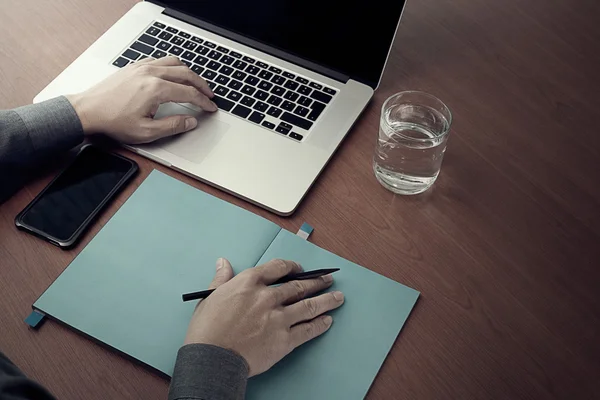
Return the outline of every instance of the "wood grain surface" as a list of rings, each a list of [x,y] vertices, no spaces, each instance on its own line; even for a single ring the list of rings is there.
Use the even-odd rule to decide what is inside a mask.
[[[48,323],[38,332],[30,331],[23,322],[32,304],[154,168],[265,217],[292,231],[306,221],[316,228],[311,240],[318,245],[422,292],[422,296],[368,394],[369,399],[598,399],[600,386],[600,134],[598,119],[600,111],[600,3],[592,0],[409,0],[381,86],[370,105],[292,218],[279,217],[129,153],[141,166],[140,174],[73,251],[62,251],[15,229],[13,219],[58,171],[59,165],[47,169],[0,208],[0,347],[25,373],[43,383],[60,399],[166,399],[168,382],[56,324]],[[31,103],[33,97],[133,5],[134,0],[0,0],[0,109]],[[417,197],[399,197],[383,189],[372,175],[371,164],[381,104],[390,94],[407,89],[427,90],[447,103],[454,115],[452,131],[441,174],[432,190]]]

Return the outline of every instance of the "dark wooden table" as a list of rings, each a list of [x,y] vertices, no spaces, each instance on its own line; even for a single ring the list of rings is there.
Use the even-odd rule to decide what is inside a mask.
[[[13,217],[41,190],[58,169],[47,170],[0,208],[0,348],[30,376],[40,381],[61,399],[165,399],[168,382],[52,322],[38,332],[30,331],[23,322],[33,302],[79,252],[154,168],[296,231],[304,220],[316,227],[313,243],[423,292],[420,299],[367,396],[373,399],[597,399],[600,392],[600,89],[600,3],[593,0],[409,0],[383,81],[371,104],[292,218],[281,218],[132,154],[142,171],[75,250],[65,252],[14,229]],[[132,6],[134,0],[0,0],[0,109],[25,104]],[[431,191],[416,197],[398,197],[382,188],[373,177],[371,162],[381,105],[390,94],[407,89],[426,90],[444,100],[455,115],[441,176]]]

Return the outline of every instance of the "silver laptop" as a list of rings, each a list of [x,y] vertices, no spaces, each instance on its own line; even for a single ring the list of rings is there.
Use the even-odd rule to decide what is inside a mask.
[[[83,91],[129,63],[148,57],[176,56],[207,81],[217,96],[215,100],[220,110],[213,114],[203,112],[188,104],[163,103],[155,117],[185,113],[198,117],[199,125],[194,131],[147,145],[126,146],[132,151],[282,215],[292,214],[312,184],[370,100],[383,72],[405,2],[382,1],[340,2],[332,0],[306,0],[301,2],[278,0],[233,1],[165,0],[139,2],[69,66],[33,100],[37,102],[61,95]]]

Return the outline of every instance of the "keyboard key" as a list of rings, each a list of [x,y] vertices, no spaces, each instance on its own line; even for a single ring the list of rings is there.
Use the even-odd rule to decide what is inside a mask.
[[[144,59],[148,58],[148,56],[144,55],[143,55],[136,61],[140,61]]]
[[[209,68],[216,71],[223,65],[215,61],[210,61],[207,66]]]
[[[337,93],[334,89],[332,89],[325,87],[323,90],[325,93],[333,96],[334,95]]]
[[[258,76],[263,79],[268,80],[273,76],[273,73],[269,72],[265,70],[262,70]],[[257,64],[258,66],[258,63]]]
[[[157,37],[159,38],[167,41],[173,37],[173,35],[172,34],[165,31],[164,31]]]
[[[309,83],[310,82],[306,79],[298,76],[295,80],[300,83],[305,85]]]
[[[273,129],[275,128],[275,124],[272,123],[267,121],[264,121],[261,125],[269,129]]]
[[[171,44],[164,41],[161,41],[156,47],[161,50],[166,51],[172,46]]]
[[[265,116],[265,115],[259,112],[255,111],[254,111],[250,117],[248,119],[253,122],[259,124],[261,123]]]
[[[120,68],[121,68],[127,65],[129,62],[130,61],[125,58],[121,57],[118,58],[111,64]]]
[[[151,56],[157,59],[160,58],[167,56],[167,53],[163,51],[159,50],[156,50]]]
[[[257,86],[261,89],[266,90],[264,91],[269,91],[273,86],[274,85],[269,82],[265,81],[261,81],[259,85]]]
[[[245,118],[251,113],[251,109],[239,104],[231,111],[234,115],[235,115]]]
[[[250,74],[255,75],[261,70],[258,67],[251,65],[244,70]]]
[[[276,84],[281,86],[286,80],[286,79],[279,75],[275,75],[270,81]]]
[[[173,46],[168,52],[171,54],[179,56],[183,51],[183,49],[179,47],[175,46]]]
[[[156,38],[148,35],[146,34],[144,34],[138,38],[138,40],[144,43],[148,44],[152,46],[156,45],[159,41],[160,40]]]
[[[273,95],[271,95],[267,101],[267,103],[272,105],[277,106],[283,101],[280,97]]]
[[[193,64],[189,61],[185,60],[181,60],[183,64],[184,63],[186,66],[191,67],[192,65]]]
[[[147,55],[151,54],[154,50],[155,49],[151,47],[146,44],[139,42],[135,42],[135,43],[131,45],[131,48],[137,51]]]
[[[211,81],[207,81],[207,83],[210,89],[213,90],[214,90],[215,86],[216,88],[216,83],[215,83]]]
[[[285,77],[289,79],[294,79],[295,77],[295,75],[286,71],[285,71],[281,74]]]
[[[233,78],[240,80],[244,80],[246,78],[247,74],[243,72],[239,71],[235,71],[233,74]]]
[[[269,68],[269,72],[270,71],[276,74],[281,74],[282,72],[282,70],[276,67],[272,66]]]
[[[256,100],[248,96],[244,96],[240,103],[246,106],[251,107],[256,101]]]
[[[238,60],[233,64],[233,68],[234,67],[241,70],[245,69],[248,65],[247,63],[239,60]]]
[[[199,43],[199,44],[203,43],[203,39],[199,38],[195,36],[192,36],[191,40],[194,42]]]
[[[323,88],[322,85],[314,82],[310,82],[309,86],[312,88],[319,90],[321,90]]]
[[[229,91],[229,89],[223,86],[218,86],[215,90],[214,92],[216,95],[225,96]]]
[[[311,107],[311,111],[307,118],[312,121],[316,121],[317,119],[325,108],[325,104],[321,103],[317,101],[314,101]]]
[[[282,108],[287,111],[293,111],[296,106],[295,103],[293,103],[289,101],[285,100],[281,106],[281,108]]]
[[[309,96],[312,98],[327,104],[331,101],[332,97],[332,96],[329,95],[317,90],[316,90]]]
[[[204,65],[208,62],[208,58],[207,58],[203,56],[197,56],[194,61],[196,63],[200,65]]]
[[[281,115],[282,111],[282,110],[273,106],[268,109],[267,114],[276,118],[277,118]]]
[[[235,101],[239,101],[242,97],[242,96],[239,92],[233,91],[231,91],[227,97],[228,98]]]
[[[232,74],[234,71],[234,69],[228,66],[223,66],[220,70],[219,72],[223,74],[228,76]]]
[[[188,50],[193,50],[199,45],[193,42],[188,40],[184,43],[183,48],[187,49]]]
[[[257,89],[249,85],[245,85],[242,90],[243,93],[249,95],[253,95],[256,90]]]
[[[130,49],[128,49],[121,55],[132,60],[136,60],[140,57],[140,53],[137,52]]]
[[[307,97],[303,96],[302,95],[298,101],[298,103],[302,105],[302,106],[309,107],[312,102],[312,100]]]
[[[243,62],[244,61],[248,63],[253,64],[255,63],[255,59],[252,58],[247,56],[244,56],[243,58]]]
[[[292,131],[289,135],[289,137],[294,139],[300,141],[303,139],[303,136],[297,133],[293,132]]]
[[[313,123],[303,118],[285,111],[281,117],[281,121],[282,120],[296,126],[306,130],[309,130],[313,124]]]
[[[206,47],[202,46],[198,46],[196,50],[195,49],[196,53],[197,53],[201,55],[206,55],[209,51],[210,50]]]
[[[257,63],[255,64],[261,68],[266,69],[270,66],[269,65],[263,62],[258,61],[259,62],[255,62]]]
[[[309,109],[299,105],[294,112],[296,114],[302,117],[304,117],[309,113]]]
[[[260,80],[256,77],[254,76],[249,76],[245,79],[244,83],[245,82],[251,85],[256,86]]]
[[[217,79],[215,81],[220,84],[225,85],[230,81],[230,78],[228,77],[223,75],[219,75]]]
[[[176,36],[170,40],[170,43],[173,43],[174,45],[181,46],[186,41],[182,37]]]
[[[233,80],[228,84],[228,88],[229,87],[235,90],[239,90],[243,85],[243,83],[239,81],[235,80]]]
[[[221,46],[219,46],[218,45],[217,50],[223,53],[227,54],[229,53],[229,49],[226,48]]]
[[[227,65],[231,65],[234,61],[235,59],[232,57],[226,55],[221,58],[221,62]]]
[[[207,79],[214,79],[217,75],[217,73],[211,70],[207,70],[202,74],[202,78],[203,77]]]
[[[154,26],[161,29],[167,28],[165,27],[167,26],[159,22],[154,22],[153,25]]]
[[[167,27],[166,30],[167,31],[175,34],[178,33],[178,30],[174,28],[170,27]]]
[[[308,86],[302,85],[296,90],[300,93],[304,95],[307,95],[311,93],[313,91]]]
[[[284,85],[285,88],[292,90],[296,90],[299,86],[299,84],[298,83],[291,80],[288,80]]]
[[[269,107],[269,105],[263,102],[259,101],[254,105],[254,109],[258,110],[258,111],[262,112],[266,111]]]
[[[210,48],[212,49],[216,48],[216,44],[215,44],[211,42],[206,41],[204,44],[205,46]]]
[[[281,122],[279,126],[283,127],[283,128],[291,130],[293,127],[292,125],[285,122]]]
[[[276,128],[276,132],[280,133],[284,135],[287,135],[291,129],[283,127],[281,125]]]
[[[266,92],[261,90],[259,90],[255,93],[254,97],[260,100],[266,100],[269,96],[270,95]]]
[[[222,55],[222,54],[214,50],[208,54],[208,57],[214,60],[219,60],[219,59]]]
[[[238,53],[234,51],[231,51],[230,54],[232,57],[238,58],[238,59],[242,57],[242,54]]]
[[[274,86],[270,93],[272,93],[279,96],[283,96],[283,95],[286,91],[285,89],[279,86]]]
[[[153,36],[157,36],[161,31],[155,27],[150,27],[147,31],[146,29],[146,33]]]
[[[179,31],[178,35],[184,38],[188,39],[192,36],[188,33]]]
[[[192,68],[190,69],[194,72],[199,75],[204,71],[204,68],[200,66],[194,64]]]
[[[188,50],[189,51],[182,52],[184,53],[180,56],[186,60],[194,60],[195,56],[196,57],[195,53],[192,52]]]
[[[230,111],[233,107],[235,103],[222,97],[216,95],[211,99],[218,107],[218,108],[222,109],[226,111]]]
[[[291,91],[288,91],[284,96],[284,98],[293,102],[297,100],[299,96],[299,94]]]

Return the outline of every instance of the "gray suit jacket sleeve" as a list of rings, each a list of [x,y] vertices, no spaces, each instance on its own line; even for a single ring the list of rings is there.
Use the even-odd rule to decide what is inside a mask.
[[[183,347],[179,350],[173,376],[171,382],[168,400],[242,400],[245,396],[247,380],[249,369],[245,359],[235,352],[220,347],[204,344],[190,344]]]
[[[82,142],[83,138],[83,131],[81,123],[75,111],[69,101],[63,96],[40,103],[17,108],[13,110],[0,111],[0,204],[21,187],[24,183],[35,165],[48,159],[54,154],[66,151]]]

